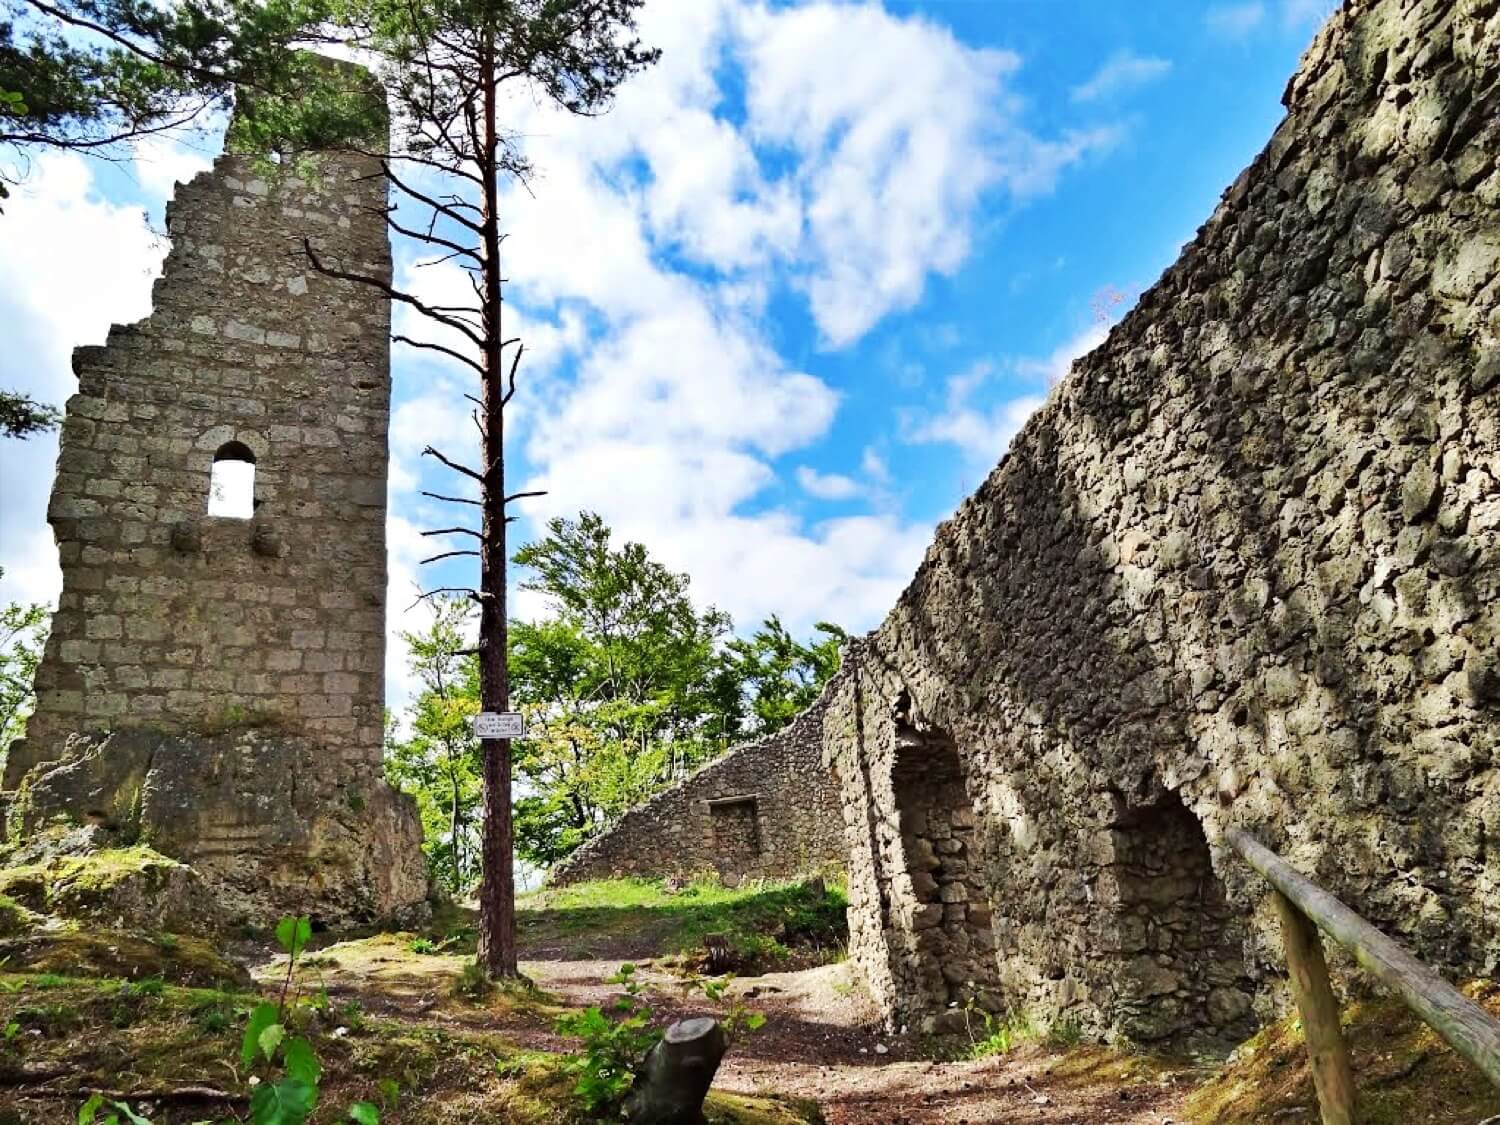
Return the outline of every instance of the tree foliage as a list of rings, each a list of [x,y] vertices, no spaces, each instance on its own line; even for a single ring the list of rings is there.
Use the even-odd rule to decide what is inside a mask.
[[[53,408],[19,393],[0,390],[0,437],[25,438],[35,433],[53,428],[60,419],[59,413]]]
[[[842,628],[829,622],[818,622],[815,628],[821,639],[806,643],[798,642],[786,629],[776,615],[771,615],[749,640],[736,640],[730,643],[730,655],[737,675],[747,689],[758,732],[769,733],[787,725],[795,716],[816,700],[823,687],[839,667],[841,648],[849,637]]]
[[[316,41],[331,12],[325,0],[0,0],[0,149],[23,153],[44,148],[106,153],[119,143],[200,122],[211,109],[227,106],[238,88],[270,94],[306,89],[319,64],[312,56],[289,49],[295,44]]]
[[[511,620],[509,667],[514,704],[526,715],[528,737],[515,745],[518,788],[515,815],[517,850],[523,859],[536,865],[551,865],[632,807],[742,740],[778,729],[814,698],[837,668],[842,629],[822,623],[817,640],[799,643],[774,616],[748,639],[733,639],[729,615],[693,604],[688,577],[659,563],[638,543],[617,544],[599,516],[584,512],[576,519],[552,519],[542,537],[518,550],[514,560],[531,571],[522,588],[545,596],[550,613],[535,621]],[[478,710],[477,659],[463,651],[470,624],[462,601],[443,600],[428,631],[408,637],[422,690],[407,713],[408,734],[390,741],[387,767],[392,780],[417,796],[423,813],[433,871],[445,885],[461,891],[475,879],[472,836],[478,796],[478,744],[468,732],[467,719]]]
[[[0,609],[0,763],[11,743],[24,734],[27,719],[34,707],[35,699],[33,685],[48,627],[49,611],[45,605],[12,603]]]
[[[478,670],[466,636],[472,619],[472,610],[462,598],[435,600],[433,622],[424,632],[401,634],[410,651],[410,669],[422,687],[407,713],[408,737],[388,739],[386,766],[387,780],[416,797],[424,829],[424,847],[430,872],[439,885],[455,895],[472,887],[479,877],[478,808],[482,793],[477,744],[470,722],[479,709]]]

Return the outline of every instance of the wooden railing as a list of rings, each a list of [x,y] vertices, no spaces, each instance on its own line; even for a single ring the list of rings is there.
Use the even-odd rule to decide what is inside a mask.
[[[1293,994],[1302,1021],[1309,1058],[1324,1125],[1356,1125],[1356,1094],[1350,1061],[1318,931],[1322,930],[1352,953],[1359,964],[1400,997],[1428,1025],[1500,1087],[1500,1022],[1335,898],[1307,879],[1248,833],[1233,828],[1225,835],[1230,845],[1273,886]]]

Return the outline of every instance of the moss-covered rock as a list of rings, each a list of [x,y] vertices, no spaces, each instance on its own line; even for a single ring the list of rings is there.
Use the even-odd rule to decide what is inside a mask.
[[[72,977],[141,979],[156,978],[189,987],[246,989],[253,987],[252,979],[245,967],[227,959],[203,939],[142,931],[88,930],[66,927],[40,930],[0,941],[0,963],[9,971],[26,971]]]
[[[41,919],[8,895],[0,894],[0,938],[9,937],[20,933],[29,928]]]
[[[25,865],[0,869],[0,893],[38,913],[126,928],[162,929],[175,932],[205,934],[222,928],[224,919],[214,896],[194,870],[143,845],[121,848],[110,848],[81,855],[60,855]]]

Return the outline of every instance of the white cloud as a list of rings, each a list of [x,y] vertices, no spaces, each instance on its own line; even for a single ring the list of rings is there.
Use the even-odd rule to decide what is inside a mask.
[[[142,211],[105,201],[98,195],[92,165],[77,155],[60,153],[38,156],[30,175],[9,201],[0,224],[0,261],[4,261],[8,283],[0,287],[0,375],[0,386],[60,407],[76,388],[70,361],[74,346],[103,342],[110,324],[136,321],[150,312],[150,277],[157,272],[167,246],[148,229]],[[0,566],[6,571],[0,600],[53,601],[61,587],[61,576],[45,512],[57,451],[57,436],[53,433],[22,440],[0,438],[0,508],[5,524],[0,539]]]
[[[873,447],[868,446],[862,451],[861,462],[861,468],[865,475],[878,484],[884,484],[889,483],[891,476],[889,466],[884,456]]]
[[[796,472],[796,478],[800,486],[810,495],[816,498],[826,500],[844,500],[853,498],[859,494],[860,490],[858,483],[850,477],[839,474],[823,474],[807,466],[799,466]]]
[[[947,384],[945,409],[934,416],[907,420],[906,439],[913,444],[951,444],[957,446],[971,466],[987,468],[995,464],[1030,415],[1046,401],[1042,395],[1024,395],[1008,399],[986,409],[973,403],[976,392],[996,374],[994,364],[980,361],[950,377]]]
[[[962,266],[982,207],[993,197],[1025,198],[1050,189],[1065,167],[1112,143],[1114,129],[1042,136],[1011,85],[1020,60],[1009,52],[971,48],[930,20],[895,16],[876,4],[812,2],[796,8],[750,0],[648,5],[642,15],[642,38],[665,49],[661,64],[628,83],[608,118],[582,121],[519,98],[506,112],[540,170],[532,189],[506,192],[507,327],[525,338],[529,354],[507,427],[526,468],[518,487],[552,490],[527,511],[531,519],[595,508],[626,538],[639,539],[668,564],[692,574],[698,599],[719,603],[747,628],[774,611],[794,629],[828,617],[858,630],[875,622],[907,582],[932,529],[892,513],[880,497],[892,474],[876,447],[865,449],[858,477],[795,474],[808,492],[861,490],[874,513],[812,523],[764,504],[778,482],[776,465],[828,438],[840,400],[814,363],[790,362],[777,350],[763,317],[773,297],[789,289],[804,296],[825,344],[852,345],[883,317],[919,302],[931,278]],[[473,449],[463,373],[411,348],[397,348],[397,403],[392,422],[388,702],[399,709],[409,690],[398,631],[420,624],[422,610],[409,610],[417,581],[447,584],[416,561],[435,550],[419,533],[436,510],[417,490],[460,492],[460,480],[418,455],[428,441]],[[90,262],[90,286],[142,256],[120,229],[92,230],[82,222],[73,243],[44,230],[32,241],[56,263],[57,285],[28,288],[27,300],[51,310],[39,336],[65,380],[67,352],[92,322],[79,314],[79,262]],[[398,259],[398,277],[448,304],[467,302],[467,281],[453,265],[420,267],[409,256]],[[168,149],[142,153],[141,183],[157,192],[194,169],[193,154]],[[110,305],[98,328],[144,313],[148,287],[139,275],[127,286],[140,311]],[[87,183],[48,193],[55,209],[83,205]],[[957,403],[984,420],[991,449],[1011,420]],[[23,555],[22,538],[6,534],[0,554]],[[94,201],[111,223],[139,217]],[[416,335],[408,310],[396,309],[396,329]],[[21,321],[0,304],[0,333]],[[951,432],[976,447],[982,440],[958,424]],[[42,528],[38,495],[28,525]],[[0,244],[1,261],[27,263]]]
[[[1139,56],[1128,50],[1121,50],[1112,55],[1092,77],[1069,92],[1073,102],[1086,103],[1113,97],[1160,79],[1170,72],[1172,64],[1168,59]]]
[[[1287,28],[1295,28],[1310,24],[1320,27],[1340,5],[1334,0],[1282,0],[1282,21]]]
[[[1042,359],[1025,358],[1017,360],[1015,366],[1018,373],[1043,380],[1049,388],[1058,384],[1067,376],[1074,362],[1090,352],[1105,341],[1111,326],[1110,322],[1096,322],[1064,342]]]
[[[212,166],[212,152],[220,146],[217,133],[210,139],[203,137],[173,139],[164,134],[156,134],[136,139],[131,146],[135,173],[142,187],[150,194],[163,199],[171,197],[178,183],[185,183]]]
[[[1259,0],[1250,0],[1250,2],[1234,4],[1223,4],[1212,6],[1205,12],[1204,22],[1213,34],[1228,39],[1242,39],[1261,26],[1266,16],[1266,6]]]
[[[945,28],[920,18],[899,18],[874,5],[817,3],[791,9],[754,4],[741,7],[737,21],[747,81],[748,130],[758,144],[791,150],[798,157],[794,180],[806,209],[802,283],[826,342],[837,348],[857,339],[887,312],[911,306],[921,297],[927,275],[952,273],[969,253],[972,212],[985,192],[1000,187],[1020,196],[1049,190],[1061,169],[1111,139],[1104,130],[1044,142],[1020,124],[1024,105],[1006,84],[1021,64],[1014,52],[967,47]]]

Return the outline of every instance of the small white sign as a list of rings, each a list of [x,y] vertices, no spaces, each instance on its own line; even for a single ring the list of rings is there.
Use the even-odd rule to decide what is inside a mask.
[[[524,738],[526,733],[522,714],[518,712],[505,712],[501,713],[485,712],[475,716],[472,723],[475,736],[482,739],[507,738]]]

